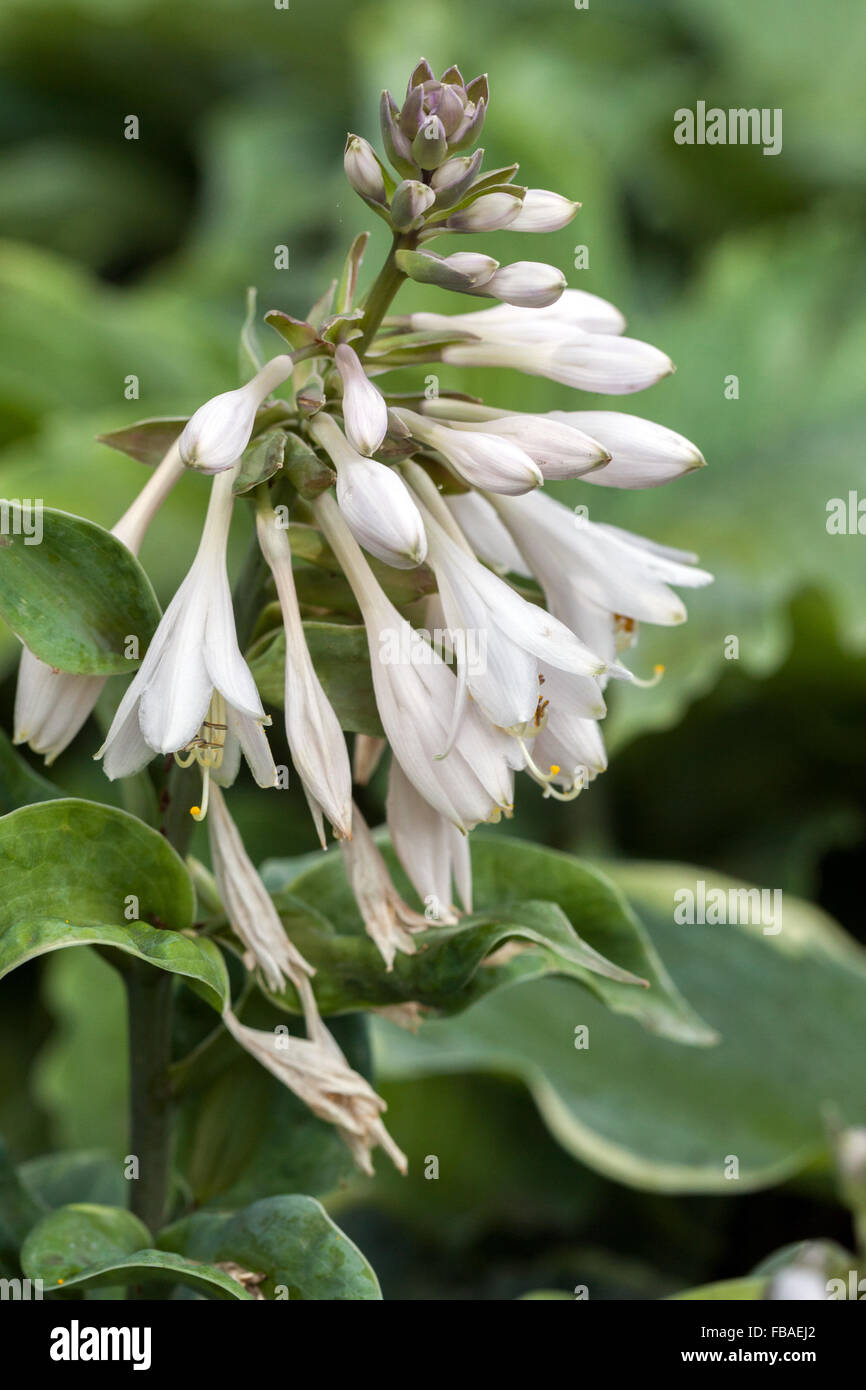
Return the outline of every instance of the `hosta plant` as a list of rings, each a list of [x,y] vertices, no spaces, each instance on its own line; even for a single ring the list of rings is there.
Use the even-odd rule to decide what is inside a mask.
[[[553,972],[575,979],[607,1006],[685,1044],[711,1040],[672,985],[637,920],[611,882],[587,865],[568,864],[566,888],[540,893],[503,879],[499,901],[473,913],[472,831],[510,817],[517,795],[572,801],[606,769],[602,723],[608,683],[656,680],[635,657],[639,624],[680,624],[686,615],[678,590],[710,582],[694,559],[560,503],[547,484],[578,478],[590,488],[646,488],[674,482],[704,463],[699,448],[664,426],[622,411],[580,407],[580,391],[611,397],[648,389],[674,369],[663,351],[626,335],[623,315],[609,302],[567,285],[559,268],[530,259],[502,265],[494,254],[500,228],[534,237],[566,226],[580,207],[564,195],[517,184],[517,166],[487,169],[478,145],[490,100],[486,76],[467,82],[455,66],[437,78],[423,60],[412,73],[402,105],[382,94],[382,157],[362,135],[349,134],[343,159],[349,184],[394,236],[384,264],[363,288],[366,232],[350,246],[338,282],[312,288],[305,320],[273,308],[257,327],[254,295],[241,338],[243,379],[181,419],[146,419],[102,438],[154,470],[111,533],[85,519],[46,509],[39,545],[14,526],[0,548],[0,611],[22,642],[13,739],[51,762],[78,737],[88,744],[128,809],[62,795],[46,776],[4,751],[11,811],[0,822],[5,888],[0,915],[3,969],[65,946],[92,945],[121,972],[128,993],[131,1081],[127,1205],[63,1204],[51,1212],[23,1191],[17,1224],[23,1271],[55,1287],[188,1285],[206,1297],[377,1297],[375,1276],[314,1201],[344,1170],[335,1142],[368,1174],[377,1148],[405,1171],[400,1133],[390,1130],[364,1055],[364,1013],[375,1012],[413,1029],[518,981]],[[280,823],[282,790],[297,776],[322,847],[321,864],[267,883],[232,814],[242,759],[261,792],[261,815]],[[162,614],[136,554],[172,488],[187,471],[201,474],[202,524],[186,577]],[[561,409],[531,415],[439,385],[438,366],[508,368],[561,383]],[[274,1145],[260,1169],[239,1158],[250,1095],[267,1095]],[[352,797],[387,759],[387,838],[369,828]],[[249,556],[232,589],[226,548],[232,525],[249,531]],[[429,311],[400,314],[399,290],[407,279],[428,287]],[[268,727],[283,718],[293,769],[275,763]],[[212,870],[188,856],[190,832],[206,821]],[[485,251],[459,249],[463,235],[485,239]]]

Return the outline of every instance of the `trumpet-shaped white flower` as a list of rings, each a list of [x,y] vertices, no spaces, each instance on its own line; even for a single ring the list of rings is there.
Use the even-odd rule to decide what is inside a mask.
[[[546,342],[553,338],[569,336],[569,330],[574,329],[584,332],[620,335],[625,329],[625,318],[615,306],[596,295],[576,289],[565,289],[555,302],[547,307],[530,309],[501,304],[486,310],[453,315],[419,312],[409,315],[411,329],[422,331],[447,331],[455,329],[471,333],[481,340],[495,342]]]
[[[380,1145],[401,1173],[407,1170],[406,1158],[389,1134],[381,1118],[386,1106],[367,1081],[351,1068],[333,1036],[315,1012],[308,1011],[307,1022],[310,1038],[298,1038],[251,1028],[240,1022],[228,1008],[223,1015],[224,1024],[236,1041],[305,1103],[316,1116],[334,1125],[362,1171],[369,1175],[373,1173],[371,1150]]]
[[[542,674],[539,730],[532,739],[527,750],[527,772],[543,785],[558,784],[564,786],[567,791],[580,790],[607,767],[607,758],[598,722],[580,715],[580,692],[575,696],[572,676],[552,668],[546,668]]]
[[[512,440],[492,433],[478,432],[474,433],[455,428],[403,408],[398,408],[393,412],[410,430],[414,438],[436,449],[460,478],[471,486],[512,495],[521,495],[543,483],[543,473],[527,452]]]
[[[353,836],[351,841],[342,841],[341,845],[346,875],[368,933],[378,948],[389,972],[393,969],[394,958],[397,951],[413,955],[417,948],[410,932],[422,930],[428,925],[424,916],[412,910],[398,892],[392,881],[384,860],[359,809],[355,806],[353,812]]]
[[[712,582],[712,575],[695,567],[693,555],[661,546],[620,529],[574,516],[569,509],[551,498],[537,494],[518,505],[508,499],[490,498],[545,592],[550,610],[575,631],[575,605],[585,612],[586,600],[608,613],[663,625],[678,624],[686,619],[685,607],[669,585],[698,587]]]
[[[14,743],[26,743],[50,765],[78,734],[93,710],[108,677],[81,675],[60,671],[39,660],[26,646],[21,654],[14,710]],[[173,443],[138,496],[112,529],[113,533],[133,554],[137,554],[150,522],[184,471],[176,442]]]
[[[455,735],[451,728],[458,691],[457,679],[433,647],[405,621],[384,594],[347,527],[334,500],[326,493],[314,504],[319,524],[340,562],[361,609],[371,653],[371,669],[378,710],[388,742],[405,773],[423,797],[452,823],[465,830],[483,821],[495,820],[513,805],[513,770],[523,761],[516,743],[491,726],[477,707],[468,705]]]
[[[582,205],[549,190],[527,189],[520,213],[510,224],[509,230],[536,233],[554,232],[561,229],[571,222]]]
[[[362,456],[348,442],[332,419],[322,412],[310,422],[310,431],[332,459],[337,473],[337,502],[355,538],[365,549],[394,568],[413,568],[424,561],[427,543],[420,514],[401,478],[387,465]]]
[[[244,944],[261,970],[269,988],[282,993],[287,978],[300,988],[301,977],[315,973],[288,937],[271,898],[247,853],[237,827],[228,810],[222,790],[216,785],[211,788],[208,822],[209,840],[214,874],[222,903],[232,929]]]
[[[441,347],[442,360],[455,365],[510,367],[528,374],[542,376],[577,389],[606,394],[626,394],[647,388],[673,371],[673,364],[667,355],[647,343],[610,334],[588,333],[569,328],[567,336],[551,336],[547,341],[498,341],[462,342]]]
[[[493,507],[479,493],[467,492],[448,496],[443,499],[456,520],[474,552],[491,568],[502,573],[511,573],[531,577],[531,572],[509,533],[500,520]]]
[[[336,347],[335,360],[343,384],[343,398],[342,407],[347,437],[355,450],[362,455],[370,456],[380,447],[387,431],[388,413],[384,398],[365,372],[358,356],[348,344],[343,343]]]
[[[705,459],[697,447],[681,435],[656,423],[616,411],[552,411],[548,417],[574,427],[598,440],[611,456],[609,462],[585,480],[601,486],[640,489],[659,486],[705,465]]]
[[[102,748],[97,752],[110,779],[127,776],[142,769],[155,753],[177,753],[210,741],[207,731],[200,734],[215,690],[224,699],[227,729],[223,731],[236,736],[258,784],[267,787],[275,785],[276,772],[262,725],[270,722],[263,709],[252,675],[238,647],[226,563],[226,546],[233,505],[233,472],[222,472],[214,480],[199,549],[189,571],[162,618],[141,665],[120,704]]]
[[[557,301],[566,287],[565,277],[557,267],[542,263],[523,261],[500,267],[482,284],[467,287],[467,293],[496,298],[512,306],[540,308],[551,305]]]
[[[574,684],[573,694],[582,714],[588,718],[601,718],[606,710],[595,679],[605,673],[606,663],[589,650],[568,628],[540,606],[529,602],[471,555],[466,553],[428,513],[425,518],[430,545],[429,558],[437,579],[440,600],[449,632],[484,633],[484,660],[468,661],[468,644],[464,640],[456,645],[457,673],[474,700],[498,728],[517,729],[533,720],[539,702],[539,662],[583,678]]]
[[[325,844],[323,814],[327,816],[338,837],[351,837],[352,831],[351,771],[344,736],[336,715],[314,669],[304,633],[293,576],[290,544],[286,530],[279,526],[276,513],[269,509],[257,513],[257,529],[261,548],[274,577],[284,623],[286,652],[285,671],[285,709],[286,733],[294,765],[301,778],[323,848]]]
[[[491,435],[514,442],[536,463],[545,479],[568,479],[586,475],[596,470],[602,471],[610,458],[608,451],[600,441],[569,422],[543,415],[513,413],[498,416],[475,423],[455,421],[449,422],[450,428],[477,434]]]
[[[425,917],[430,924],[450,925],[459,920],[452,888],[453,879],[465,911],[472,912],[472,883],[469,838],[428,804],[405,775],[396,759],[392,759],[389,770],[386,814],[390,838],[400,863],[425,906]]]
[[[269,394],[291,374],[293,367],[292,357],[284,353],[272,359],[243,387],[217,395],[198,408],[186,425],[179,439],[180,456],[187,466],[209,474],[229,469],[240,457],[249,442],[254,427],[257,410]]]

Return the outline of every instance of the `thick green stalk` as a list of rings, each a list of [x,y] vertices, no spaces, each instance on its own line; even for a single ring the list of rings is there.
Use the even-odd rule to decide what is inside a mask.
[[[406,277],[396,266],[396,252],[401,249],[413,249],[415,245],[415,235],[407,234],[401,236],[396,234],[389,254],[364,302],[364,317],[361,322],[362,336],[351,344],[359,357],[363,358],[382,322],[395,295]]]
[[[138,1161],[138,1177],[132,1184],[131,1208],[155,1237],[165,1221],[171,1168],[172,1134],[171,1100],[168,1071],[171,1059],[171,996],[173,979],[170,973],[136,962],[124,971],[128,1005],[129,1052],[131,1093],[131,1121],[130,1152]]]

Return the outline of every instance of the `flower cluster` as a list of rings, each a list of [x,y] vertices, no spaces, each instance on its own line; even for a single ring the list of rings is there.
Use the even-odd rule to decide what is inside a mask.
[[[579,478],[591,486],[645,488],[667,483],[704,464],[698,448],[670,430],[632,415],[595,409],[524,414],[457,394],[393,393],[387,378],[396,367],[437,364],[514,369],[580,390],[618,396],[647,388],[674,370],[664,352],[627,336],[619,310],[591,294],[569,288],[557,267],[527,260],[505,266],[488,254],[428,250],[432,238],[504,229],[535,234],[562,228],[580,205],[554,192],[515,185],[516,166],[483,172],[483,151],[468,152],[481,132],[490,96],[485,76],[466,83],[456,67],[436,79],[424,61],[413,72],[402,107],[384,92],[380,114],[387,164],[361,136],[349,135],[344,160],[349,183],[394,232],[390,256],[363,299],[354,302],[365,237],[355,241],[339,284],[300,321],[276,310],[265,316],[291,348],[260,367],[246,384],[200,406],[117,533],[130,547],[185,466],[214,477],[198,551],[114,717],[99,756],[109,778],[132,775],[160,753],[201,768],[202,792],[195,818],[207,813],[217,887],[229,921],[269,990],[295,987],[309,1034],[278,1054],[270,1038],[225,1015],[233,1036],[340,1130],[365,1168],[372,1145],[381,1144],[403,1164],[380,1119],[381,1102],[348,1065],[318,1015],[309,966],[290,942],[229,814],[225,798],[243,755],[261,788],[278,785],[265,727],[270,723],[237,635],[225,557],[237,495],[252,499],[259,542],[276,601],[262,588],[259,605],[285,632],[285,733],[323,848],[327,820],[343,848],[347,879],[387,969],[433,923],[450,924],[473,905],[468,833],[513,811],[516,773],[524,771],[550,796],[570,800],[606,768],[601,728],[608,679],[635,680],[622,659],[641,623],[678,624],[686,615],[675,589],[710,582],[693,557],[576,514],[546,492],[547,481]],[[367,634],[373,686],[384,739],[356,738],[355,781],[367,780],[386,746],[390,749],[386,818],[396,855],[428,913],[417,914],[401,897],[352,796],[353,773],[344,734],[308,651],[289,516],[308,546],[311,534],[347,582]],[[23,654],[16,736],[54,757],[83,725],[103,681],[53,673]],[[465,312],[388,316],[392,298],[406,279],[497,303]],[[424,567],[426,596],[410,600],[387,576]],[[381,660],[385,635],[399,659]]]

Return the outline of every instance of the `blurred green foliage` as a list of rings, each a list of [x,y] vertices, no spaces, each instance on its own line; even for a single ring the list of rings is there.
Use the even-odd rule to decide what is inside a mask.
[[[140,465],[95,443],[95,436],[148,415],[180,414],[235,382],[237,337],[248,284],[259,287],[259,306],[302,314],[336,272],[351,235],[376,221],[345,187],[340,161],[347,129],[377,139],[376,102],[382,85],[399,93],[416,58],[491,74],[492,104],[484,137],[490,166],[520,161],[522,179],[578,197],[584,205],[573,226],[543,241],[499,233],[482,244],[503,261],[532,256],[560,264],[572,285],[612,298],[629,316],[629,331],[670,351],[678,374],[623,406],[680,430],[704,448],[710,467],[672,487],[628,495],[573,483],[557,490],[593,516],[699,552],[718,583],[691,596],[687,628],[643,632],[637,665],[668,667],[656,690],[616,692],[609,724],[613,766],[574,807],[557,807],[523,784],[513,830],[585,854],[695,862],[817,899],[863,940],[860,879],[865,819],[863,537],[827,534],[826,503],[865,486],[862,453],[866,151],[855,113],[866,52],[866,11],[853,0],[820,7],[805,0],[614,0],[577,11],[564,0],[424,0],[292,0],[288,10],[237,0],[5,0],[0,20],[0,490],[112,524],[145,478]],[[768,1195],[669,1197],[629,1191],[587,1169],[554,1143],[513,1080],[473,1076],[391,1082],[391,1127],[417,1163],[409,1185],[387,1176],[339,1195],[340,1218],[379,1270],[386,1295],[496,1297],[591,1281],[601,1297],[643,1297],[742,1272],[772,1247],[809,1234],[848,1235],[821,1175]],[[19,1158],[62,1145],[123,1145],[123,1062],[113,1042],[120,1000],[97,978],[107,967],[66,952],[23,970],[3,989],[0,1122]],[[757,147],[677,147],[673,111],[696,103],[783,108],[784,152],[767,159]],[[205,502],[204,481],[185,478],[149,535],[141,556],[164,602],[192,558]],[[299,854],[315,845],[303,798],[293,790],[277,818],[257,810],[249,783],[238,789],[244,831],[258,859]],[[511,407],[568,408],[567,390],[537,379],[443,368],[442,380]],[[115,799],[90,757],[99,739],[93,723],[51,772],[64,791]],[[521,1028],[532,1039],[562,983],[543,981],[521,1000]],[[16,643],[0,633],[0,714],[10,727]],[[381,776],[363,796],[368,820],[382,815]],[[423,1181],[423,1156],[444,1156],[439,1183]],[[407,286],[405,307],[431,307],[428,291]],[[232,559],[243,554],[245,518],[238,516]],[[274,269],[274,246],[289,247],[290,269]],[[589,268],[573,270],[575,245],[589,247]],[[139,140],[123,139],[126,116],[139,117]],[[367,271],[385,244],[374,225]],[[124,399],[125,377],[136,375],[141,397]],[[34,1064],[27,1103],[20,1062]],[[728,376],[739,378],[739,398],[725,399]],[[725,659],[730,636],[739,639],[738,660]]]

